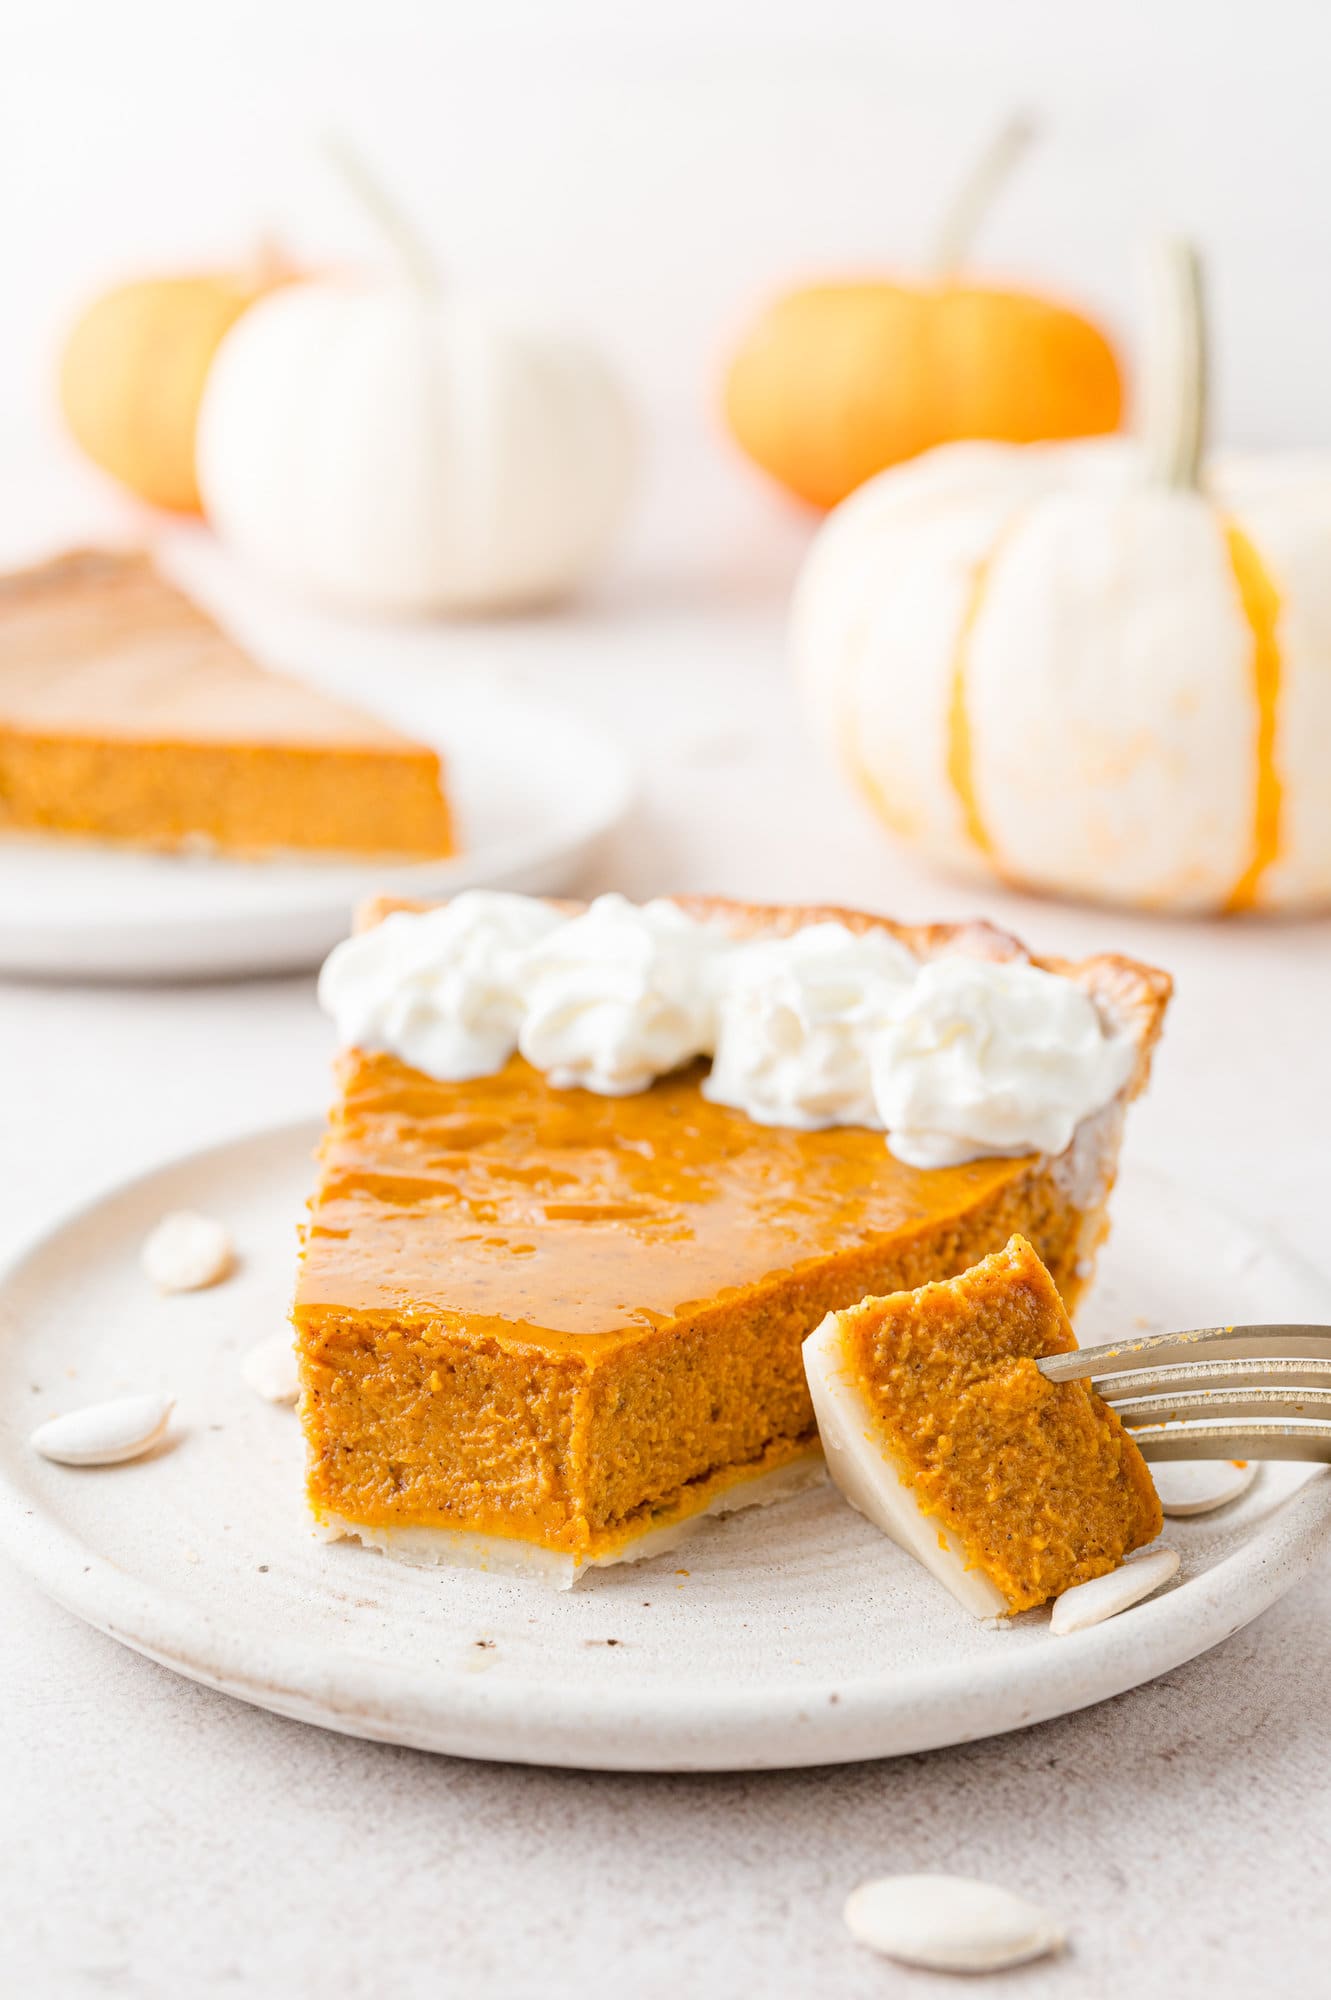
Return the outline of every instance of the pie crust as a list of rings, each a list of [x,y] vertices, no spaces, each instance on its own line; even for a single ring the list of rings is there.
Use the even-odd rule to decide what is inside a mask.
[[[844,1129],[811,1133],[764,1126],[701,1097],[702,1064],[624,1099],[556,1089],[516,1056],[498,1077],[439,1084],[384,1053],[344,1051],[303,1248],[295,1304],[311,1506],[318,1523],[414,1559],[495,1561],[498,1545],[570,1582],[587,1566],[649,1553],[711,1511],[763,1498],[761,1483],[817,1458],[817,1437],[800,1346],[829,1311],[958,1274],[1020,1233],[1033,1243],[1070,1307],[1087,1284],[1103,1236],[1126,1104],[1144,1087],[1172,985],[1162,971],[1104,954],[1084,961],[1033,960],[1081,985],[1111,1027],[1132,1037],[1138,1060],[1120,1096],[1080,1127],[1065,1153],[920,1171],[894,1160],[878,1132]],[[1000,959],[1025,955],[1017,940],[985,923],[912,926],[837,908],[760,906],[687,896],[679,907],[737,938],[775,937],[832,917],[859,931],[884,930],[923,957],[954,951]],[[363,928],[416,903],[381,898],[360,915]]]

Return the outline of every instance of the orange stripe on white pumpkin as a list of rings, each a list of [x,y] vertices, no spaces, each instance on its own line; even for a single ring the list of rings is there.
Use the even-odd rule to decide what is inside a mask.
[[[890,831],[904,839],[913,839],[918,831],[914,818],[893,800],[877,779],[861,747],[859,718],[853,702],[843,699],[838,708],[838,744],[843,764],[867,805]],[[853,687],[856,675],[869,644],[871,619],[867,612],[860,616],[846,643],[846,666],[843,677],[847,685]]]
[[[804,567],[793,611],[797,668],[807,675],[808,662],[816,658],[822,675],[831,670],[830,696],[821,702],[830,721],[829,738],[840,763],[870,810],[891,832],[908,841],[924,836],[924,817],[892,792],[876,774],[861,679],[874,642],[874,626],[888,569],[882,557],[883,539],[907,525],[914,536],[952,518],[970,496],[967,488],[958,489],[944,463],[948,453],[930,454],[900,474],[889,492],[865,487],[838,510],[843,535],[821,543]],[[818,597],[821,629],[815,644],[806,633],[809,601]],[[906,553],[896,552],[893,566],[905,570],[913,560],[913,543]],[[831,632],[824,621],[828,602],[838,607]]]
[[[969,704],[969,667],[974,634],[998,559],[1011,540],[1024,509],[1006,520],[989,550],[973,570],[969,592],[957,631],[951,671],[947,731],[947,776],[961,808],[966,834],[977,850],[986,857],[996,873],[1002,876],[1001,861],[980,805],[975,773],[976,759]]]
[[[1223,523],[1227,550],[1243,614],[1252,636],[1252,678],[1256,715],[1253,826],[1250,860],[1230,891],[1225,908],[1234,913],[1254,908],[1263,876],[1279,857],[1281,846],[1283,788],[1275,753],[1282,677],[1282,661],[1277,630],[1281,608],[1280,593],[1253,542],[1235,521]]]
[[[889,830],[901,838],[911,840],[917,836],[918,828],[916,821],[897,805],[878,782],[866,760],[860,755],[854,733],[847,729],[843,741],[843,757],[852,779],[867,804]]]

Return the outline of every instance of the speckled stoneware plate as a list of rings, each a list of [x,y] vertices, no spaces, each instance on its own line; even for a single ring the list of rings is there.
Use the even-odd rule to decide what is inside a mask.
[[[1051,1638],[1046,1613],[1030,1613],[998,1631],[977,1625],[924,1573],[824,1488],[707,1526],[682,1549],[643,1564],[591,1573],[573,1593],[475,1571],[406,1569],[352,1544],[314,1541],[303,1514],[297,1417],[258,1400],[239,1375],[246,1348],[282,1327],[315,1127],[274,1129],[188,1158],[118,1191],[49,1233],[0,1285],[0,1530],[17,1558],[56,1599],[115,1638],[190,1677],[281,1713],[352,1734],[477,1757],[608,1769],[687,1770],[780,1767],[899,1754],[1013,1729],[1119,1694],[1223,1640],[1291,1586],[1331,1540],[1331,1479],[1293,1467],[1271,1466],[1230,1510],[1166,1525],[1183,1561],[1178,1582],[1109,1623],[1069,1638]],[[1083,1337],[1220,1320],[1331,1318],[1326,1285],[1240,1223],[1146,1172],[1133,1171],[1117,1193],[1115,1237],[1082,1322]],[[101,1471],[64,1469],[36,1458],[26,1440],[45,1416],[112,1394],[156,1388],[179,1400],[169,1439],[147,1460]],[[159,1299],[138,1270],[141,1239],[166,1209],[193,1205],[230,1223],[243,1257],[236,1276],[212,1292]]]
[[[602,733],[560,710],[473,686],[442,704],[421,704],[405,720],[443,753],[465,851],[447,860],[391,867],[378,863],[283,859],[247,862],[218,857],[157,855],[81,842],[9,837],[0,841],[0,970],[62,978],[119,979],[197,978],[291,971],[316,965],[347,930],[351,910],[363,897],[385,891],[443,897],[476,886],[552,894],[574,885],[596,847],[622,819],[635,789],[627,760]]]

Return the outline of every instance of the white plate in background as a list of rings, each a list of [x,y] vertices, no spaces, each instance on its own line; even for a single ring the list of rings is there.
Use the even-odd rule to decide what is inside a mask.
[[[635,785],[628,760],[604,734],[563,711],[472,682],[442,701],[447,720],[427,728],[417,716],[415,733],[441,750],[465,851],[447,859],[406,865],[283,860],[244,862],[214,857],[159,855],[80,841],[0,838],[0,971],[58,978],[105,979],[201,978],[295,971],[315,966],[347,930],[353,905],[377,891],[443,896],[476,885],[548,894],[569,888],[630,805]]]
[[[355,1735],[480,1758],[635,1771],[751,1769],[850,1761],[921,1750],[1015,1729],[1124,1692],[1226,1639],[1295,1583],[1331,1542],[1331,1476],[1292,1465],[1269,1465],[1236,1503],[1211,1515],[1166,1522],[1165,1538],[1183,1557],[1177,1582],[1108,1623],[1056,1640],[1043,1610],[991,1630],[968,1616],[923,1569],[853,1513],[830,1487],[707,1525],[669,1555],[591,1573],[574,1592],[473,1570],[407,1568],[354,1544],[315,1541],[302,1505],[302,1442],[295,1412],[263,1403],[242,1382],[240,1360],[254,1341],[284,1328],[316,1126],[274,1128],[189,1157],[122,1188],[57,1227],[0,1281],[0,1537],[50,1595],[103,1631],[182,1674],[274,1711]],[[1115,1230],[1081,1324],[1082,1336],[1225,1321],[1331,1318],[1325,1283],[1273,1242],[1164,1178],[1137,1169],[1117,1190]],[[156,1389],[178,1397],[171,1444],[140,1462],[96,1471],[53,1466],[31,1452],[29,1430],[49,1415],[114,1394]],[[166,1209],[191,1205],[227,1220],[241,1251],[237,1275],[208,1293],[158,1298],[137,1266],[141,1241]]]

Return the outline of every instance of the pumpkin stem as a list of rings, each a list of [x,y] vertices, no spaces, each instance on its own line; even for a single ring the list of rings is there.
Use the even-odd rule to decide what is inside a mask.
[[[999,188],[1038,133],[1034,119],[1022,114],[1010,117],[992,137],[947,208],[936,240],[933,264],[935,279],[940,283],[953,282],[966,261],[978,229]]]
[[[1205,314],[1201,262],[1195,246],[1180,239],[1164,239],[1154,246],[1150,263],[1151,301],[1143,385],[1143,439],[1147,478],[1153,483],[1183,489],[1198,485],[1205,432],[1207,383]]]
[[[440,289],[439,273],[433,252],[394,196],[390,194],[359,150],[342,134],[334,133],[326,135],[321,143],[326,156],[347,187],[395,251],[411,283],[425,296],[434,296]]]

